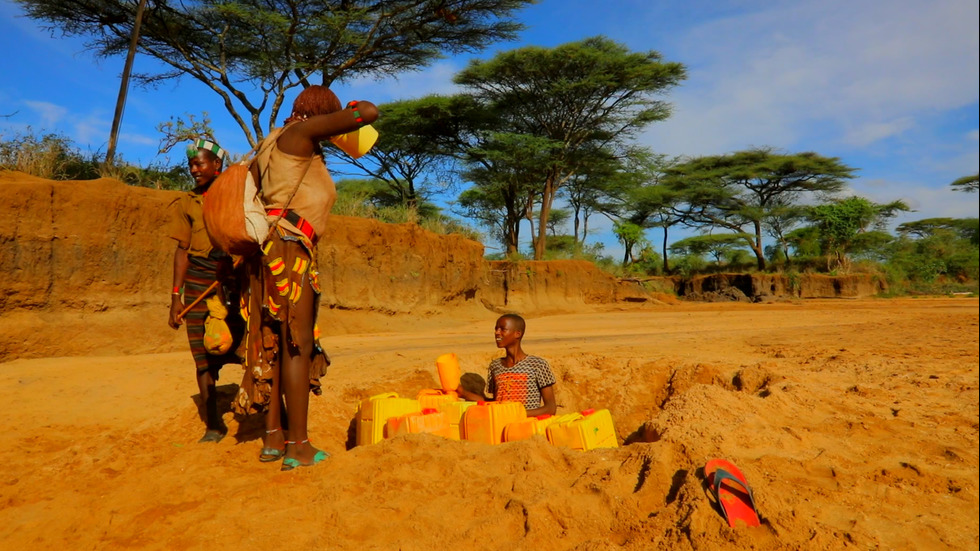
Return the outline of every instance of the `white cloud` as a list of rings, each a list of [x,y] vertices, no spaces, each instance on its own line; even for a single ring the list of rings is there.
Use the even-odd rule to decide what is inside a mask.
[[[867,146],[884,139],[899,135],[915,126],[914,120],[910,117],[903,117],[892,121],[866,122],[859,123],[856,127],[849,128],[850,125],[845,124],[845,132],[841,139],[846,144],[861,147]]]
[[[156,146],[159,144],[159,140],[146,135],[129,133],[120,133],[119,138],[120,142],[137,145],[144,145]]]
[[[346,97],[370,100],[379,103],[416,98],[434,94],[449,95],[459,92],[459,88],[452,82],[452,78],[463,68],[459,65],[448,60],[438,62],[420,71],[406,73],[398,77],[379,80],[371,78],[360,78],[341,84],[336,84],[331,87],[344,102]]]
[[[49,130],[58,126],[58,124],[69,112],[67,108],[48,102],[42,101],[24,100],[23,103],[38,114],[39,120],[39,126],[38,130]]]
[[[80,145],[93,151],[100,150],[105,151],[108,145],[109,133],[112,122],[96,113],[91,113],[77,119],[73,124],[74,133],[73,137]]]
[[[976,103],[978,92],[978,5],[964,0],[923,1],[913,0],[849,2],[835,1],[781,3],[753,12],[716,20],[690,29],[679,39],[677,59],[689,66],[689,79],[669,95],[676,106],[674,117],[650,130],[648,137],[662,152],[694,154],[717,154],[744,148],[749,144],[788,147],[815,135],[839,144],[864,146],[908,131],[917,126],[919,119],[938,110],[955,109]]]

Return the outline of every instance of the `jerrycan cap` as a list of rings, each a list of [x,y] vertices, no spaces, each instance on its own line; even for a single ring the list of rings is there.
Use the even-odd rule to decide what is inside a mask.
[[[592,414],[596,412],[594,408],[590,408],[588,409],[583,410],[580,412],[583,416],[587,416]]]
[[[477,405],[482,406],[487,405],[487,403],[488,402],[480,400],[482,401],[477,401]]]
[[[438,413],[438,410],[434,408],[423,408],[421,411],[422,414],[427,414]]]
[[[539,420],[544,420],[549,418],[553,416],[550,414],[542,414],[535,417],[535,418]]]

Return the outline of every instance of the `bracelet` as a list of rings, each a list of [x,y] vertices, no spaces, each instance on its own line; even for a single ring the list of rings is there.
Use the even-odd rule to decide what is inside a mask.
[[[182,294],[182,289],[178,287],[173,287],[172,294],[173,295],[178,295]]]
[[[358,101],[351,101],[347,104],[347,108],[353,110],[353,115],[355,118],[355,122],[363,126],[364,122],[358,109],[357,110]]]

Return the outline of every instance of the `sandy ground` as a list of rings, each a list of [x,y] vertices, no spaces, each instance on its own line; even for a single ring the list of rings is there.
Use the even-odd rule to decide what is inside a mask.
[[[606,406],[614,415],[621,448],[580,452],[557,448],[540,439],[493,446],[414,435],[348,450],[348,430],[358,399],[388,390],[407,396],[436,385],[435,357],[456,351],[464,371],[480,374],[495,354],[491,332],[495,315],[390,320],[386,329],[330,337],[326,344],[334,362],[321,397],[311,400],[311,437],[334,456],[313,468],[284,472],[258,461],[260,420],[223,415],[231,433],[219,444],[196,444],[203,427],[197,415],[191,357],[186,351],[152,355],[15,360],[0,365],[0,416],[6,423],[0,434],[0,549],[168,549],[504,550],[709,549],[976,549],[978,545],[978,301],[974,299],[812,301],[769,304],[681,304],[530,318],[524,350],[550,359],[558,377],[559,412]],[[714,456],[732,460],[748,476],[764,521],[760,528],[730,529],[706,494],[701,467]],[[240,379],[240,367],[227,366],[218,387],[229,400]]]

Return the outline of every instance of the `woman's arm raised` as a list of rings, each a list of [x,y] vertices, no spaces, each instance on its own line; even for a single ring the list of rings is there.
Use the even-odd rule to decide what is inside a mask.
[[[376,106],[368,101],[358,101],[349,103],[347,108],[329,114],[312,116],[287,127],[277,141],[279,150],[290,155],[303,156],[312,156],[315,144],[334,136],[354,131],[365,125],[373,123],[378,117],[379,112]]]

